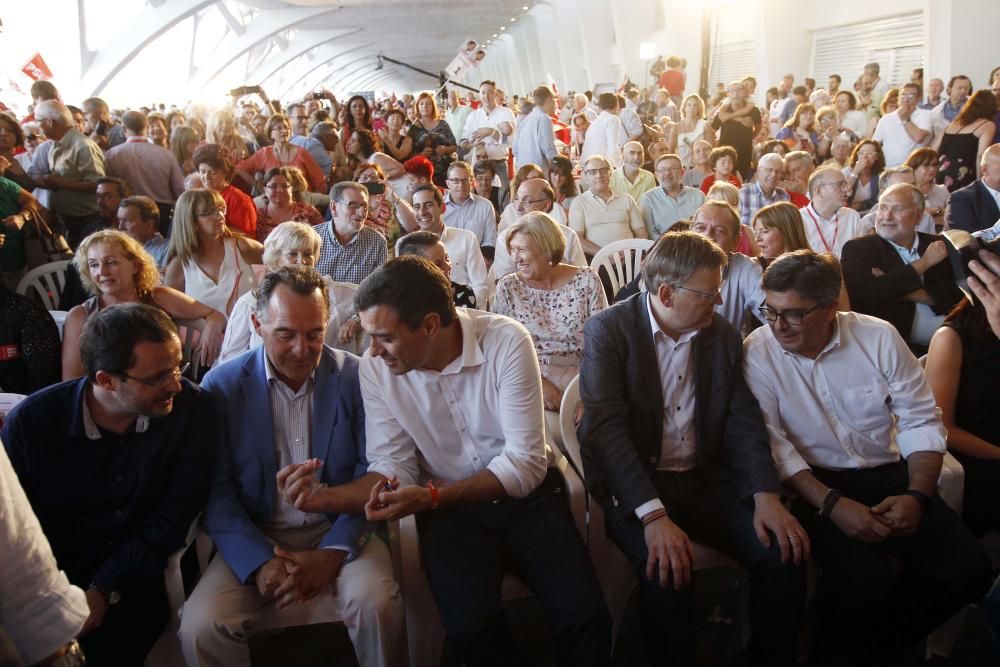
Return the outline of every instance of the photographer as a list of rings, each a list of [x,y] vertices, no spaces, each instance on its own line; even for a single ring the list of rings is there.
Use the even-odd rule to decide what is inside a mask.
[[[996,254],[983,250],[979,254],[980,260],[971,262],[968,267],[976,275],[968,277],[968,284],[974,295],[982,304],[990,327],[995,335],[1000,337],[1000,259]]]

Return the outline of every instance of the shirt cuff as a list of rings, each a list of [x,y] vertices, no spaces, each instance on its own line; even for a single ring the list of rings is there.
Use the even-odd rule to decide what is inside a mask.
[[[342,545],[329,545],[320,547],[320,550],[340,550],[348,553],[344,561],[344,564],[351,562],[353,560],[354,556],[348,546]]]
[[[665,509],[665,508],[662,502],[659,498],[655,498],[649,501],[648,501],[637,507],[634,511],[636,516],[640,521],[645,515],[654,510]]]
[[[928,451],[944,454],[946,450],[946,432],[943,426],[939,423],[905,430],[896,434],[896,444],[900,454],[904,459],[917,452]]]

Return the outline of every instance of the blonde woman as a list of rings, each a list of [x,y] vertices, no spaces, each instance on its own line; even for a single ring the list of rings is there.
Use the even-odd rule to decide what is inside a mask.
[[[694,144],[700,140],[708,142],[710,146],[715,146],[715,134],[710,123],[705,120],[705,105],[703,100],[697,93],[686,96],[682,104],[682,115],[679,121],[672,127],[672,132],[676,134],[672,139],[671,143],[676,146],[676,153],[681,159],[684,169],[690,169],[694,167],[694,159],[693,150]]]
[[[218,353],[226,327],[226,319],[223,314],[179,291],[160,284],[160,276],[154,260],[131,236],[117,230],[101,230],[87,237],[82,241],[73,260],[84,286],[92,296],[86,301],[70,310],[64,326],[62,353],[63,380],[83,376],[83,369],[80,357],[79,339],[88,317],[111,305],[136,302],[159,307],[174,319],[183,320],[206,319],[206,326],[202,333],[200,349],[200,363],[207,366],[213,363]]]

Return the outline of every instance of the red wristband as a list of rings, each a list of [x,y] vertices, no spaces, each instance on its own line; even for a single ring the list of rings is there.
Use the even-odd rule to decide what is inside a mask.
[[[430,492],[431,496],[431,509],[434,510],[438,508],[440,497],[439,491],[432,481],[428,481],[426,485]]]

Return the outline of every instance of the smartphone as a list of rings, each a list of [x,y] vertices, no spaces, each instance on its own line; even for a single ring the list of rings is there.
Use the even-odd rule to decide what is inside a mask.
[[[973,305],[977,304],[977,299],[968,286],[967,278],[973,274],[968,266],[970,261],[979,259],[978,254],[980,250],[985,250],[1000,256],[1000,239],[985,242],[963,230],[953,229],[942,233],[948,252],[948,256],[956,284]]]
[[[363,184],[368,191],[370,195],[375,195],[384,194],[385,190],[385,184],[380,182],[367,182]]]

